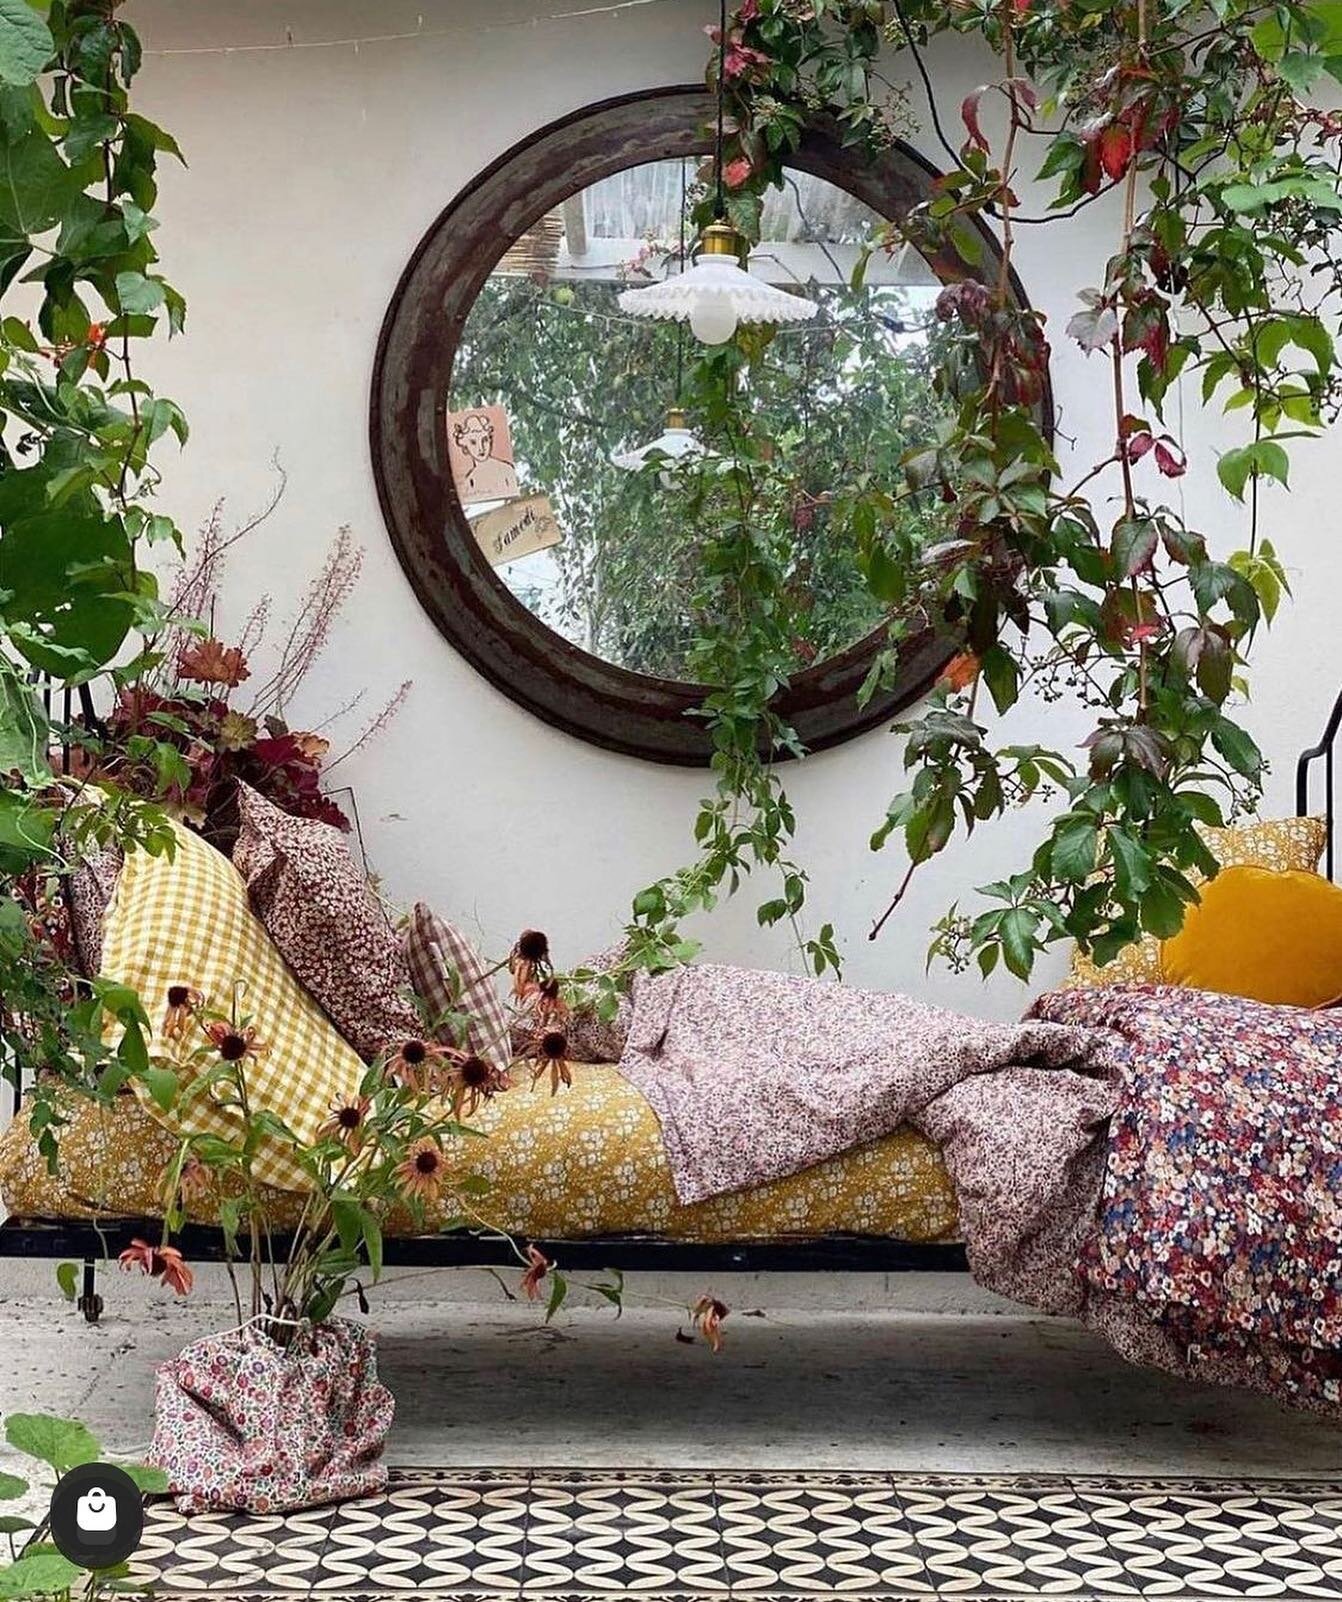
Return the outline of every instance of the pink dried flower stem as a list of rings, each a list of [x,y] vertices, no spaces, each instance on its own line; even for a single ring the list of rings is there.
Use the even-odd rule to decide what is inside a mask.
[[[403,682],[375,719],[371,721],[354,742],[337,757],[325,764],[323,771],[327,775],[342,762],[355,753],[383,732],[401,709],[412,687],[412,680]]]
[[[249,711],[257,718],[273,713],[280,715],[327,645],[333,621],[349,599],[361,575],[364,552],[354,545],[351,529],[344,525],[338,532],[320,574],[312,584],[293,623],[279,666],[269,681],[257,691]]]

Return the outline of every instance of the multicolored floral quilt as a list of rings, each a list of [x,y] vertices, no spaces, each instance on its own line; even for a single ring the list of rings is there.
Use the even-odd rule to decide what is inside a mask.
[[[1107,1334],[1119,1307],[1138,1309],[1157,1325],[1161,1340],[1133,1353],[1207,1378],[1230,1378],[1305,1406],[1342,1413],[1342,1011],[1277,1007],[1198,991],[1134,986],[1046,995],[1032,1010],[1038,1019],[1105,1030],[1105,1055],[1116,1071],[1120,1096],[1111,1125],[1098,1222],[1080,1261],[1098,1327]]]
[[[971,1270],[987,1287],[1045,1310],[1082,1318],[1130,1358],[1196,1377],[1251,1386],[1297,1405],[1342,1416],[1342,1012],[1270,1007],[1231,997],[1146,985],[1058,992],[1043,997],[1020,1024],[990,1024],[894,997],[783,976],[706,965],[635,983],[629,1044],[620,1067],[654,1106],[680,1199],[732,1192],[793,1172],[909,1123],[938,1143],[953,1183]]]

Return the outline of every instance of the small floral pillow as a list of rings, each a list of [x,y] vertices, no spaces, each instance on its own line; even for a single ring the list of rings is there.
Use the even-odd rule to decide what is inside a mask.
[[[77,958],[82,972],[88,978],[98,977],[101,969],[104,925],[124,862],[124,854],[120,845],[110,844],[105,847],[91,849],[79,860],[70,877],[70,903],[71,925]]]
[[[291,970],[345,1038],[367,1062],[394,1043],[421,1034],[419,1015],[409,998],[410,976],[402,944],[338,829],[321,821],[290,816],[244,783],[238,782],[239,834],[232,861],[246,882],[250,905]]]

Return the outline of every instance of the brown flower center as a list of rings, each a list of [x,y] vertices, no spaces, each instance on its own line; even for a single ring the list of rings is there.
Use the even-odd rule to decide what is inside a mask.
[[[219,1044],[219,1052],[224,1061],[235,1062],[242,1060],[247,1055],[248,1043],[244,1036],[236,1032],[231,1032],[223,1036]]]
[[[477,1056],[469,1056],[461,1063],[460,1074],[462,1083],[469,1088],[479,1088],[489,1084],[492,1076],[490,1066]]]
[[[542,1038],[540,1044],[541,1055],[551,1061],[563,1059],[567,1054],[567,1038],[561,1031],[548,1031]]]
[[[188,986],[176,984],[169,987],[168,993],[168,1005],[174,1009],[184,1008],[189,1004],[191,992]]]
[[[426,1149],[416,1154],[414,1161],[414,1166],[417,1173],[426,1176],[430,1176],[436,1173],[441,1165],[440,1155],[436,1150]]]
[[[401,1049],[402,1060],[409,1066],[416,1067],[424,1063],[428,1055],[427,1048],[424,1042],[419,1040],[412,1040],[404,1043]]]
[[[362,1112],[357,1106],[345,1105],[340,1108],[337,1114],[337,1123],[346,1130],[353,1130],[358,1128],[363,1120]]]
[[[531,963],[542,963],[548,959],[549,951],[548,937],[544,932],[537,930],[524,930],[518,940],[516,949],[519,956]]]

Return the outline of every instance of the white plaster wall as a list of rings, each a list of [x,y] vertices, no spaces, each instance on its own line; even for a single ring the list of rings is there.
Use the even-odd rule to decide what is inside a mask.
[[[702,71],[709,0],[658,0],[614,14],[552,20],[549,14],[607,0],[292,0],[134,0],[128,9],[148,48],[139,101],[179,137],[191,169],[165,168],[159,244],[169,274],[190,300],[187,337],[155,353],[148,376],[186,407],[194,437],[178,461],[168,461],[164,503],[190,529],[222,494],[236,519],[266,500],[276,452],[290,477],[281,512],[231,563],[225,623],[236,628],[259,592],[269,591],[282,618],[318,568],[336,527],[348,522],[368,553],[363,583],[295,714],[315,723],[363,688],[374,707],[407,677],[415,688],[391,729],[339,771],[356,789],[370,857],[394,900],[428,899],[499,951],[525,923],[548,928],[566,961],[607,942],[640,886],[689,858],[692,811],[705,777],[614,756],[557,733],[494,691],[457,656],[421,611],[392,553],[375,496],[365,432],[369,381],[378,326],[405,260],[436,214],[481,166],[544,122],[610,94],[696,79]],[[853,982],[918,991],[946,1003],[1006,1016],[1025,999],[1017,983],[923,972],[929,925],[951,902],[1027,860],[1036,820],[1012,815],[924,869],[879,943],[864,936],[904,869],[897,845],[874,857],[866,842],[902,775],[899,741],[882,731],[800,764],[788,776],[800,821],[799,855],[812,874],[809,922],[835,922]],[[1273,760],[1272,806],[1290,808],[1288,773],[1297,749],[1313,737],[1342,675],[1335,606],[1342,570],[1336,547],[1333,441],[1301,452],[1293,495],[1267,492],[1268,530],[1298,576],[1296,603],[1263,646],[1250,724]],[[1023,230],[1017,262],[1033,300],[1051,315],[1062,453],[1083,469],[1105,454],[1108,392],[1098,358],[1089,365],[1061,335],[1077,286],[1098,281],[1117,228],[1114,211],[1102,202],[1068,225]],[[1227,551],[1241,539],[1244,515],[1218,488],[1212,442],[1228,435],[1190,400],[1186,436],[1195,465],[1179,489]],[[743,963],[789,967],[798,961],[783,933],[755,929],[758,886],[703,927],[710,955]],[[961,96],[995,69],[991,58],[953,40],[931,54],[946,121],[954,133]],[[1030,703],[1012,713],[1009,736],[1073,747],[1089,725],[1074,712]],[[313,41],[417,30],[421,38],[327,49],[300,48]],[[300,47],[221,54],[213,47],[286,44]]]

